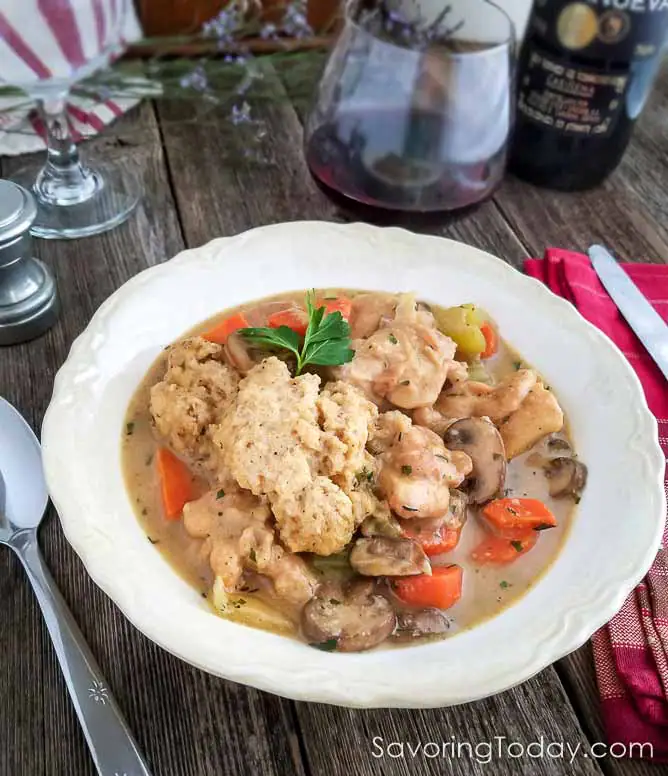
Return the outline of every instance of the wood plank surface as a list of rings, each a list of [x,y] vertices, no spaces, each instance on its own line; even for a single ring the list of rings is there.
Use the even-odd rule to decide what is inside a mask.
[[[64,537],[52,509],[41,532],[41,545],[49,566],[73,612],[152,767],[154,776],[207,776],[211,774],[247,774],[251,776],[302,773],[291,705],[282,699],[219,680],[189,666],[163,651],[136,631],[102,592],[94,585]],[[146,103],[87,146],[109,158],[123,159],[143,174],[147,194],[138,213],[125,225],[98,237],[72,241],[35,241],[36,251],[56,272],[63,308],[59,324],[42,338],[28,344],[0,349],[0,394],[20,409],[37,431],[50,397],[55,372],[65,359],[73,338],[79,334],[102,301],[130,276],[175,254],[184,247],[152,106]],[[94,769],[33,594],[17,559],[4,547],[0,552],[0,599],[4,603],[0,626],[0,776],[92,776]],[[2,159],[4,175],[26,160]]]

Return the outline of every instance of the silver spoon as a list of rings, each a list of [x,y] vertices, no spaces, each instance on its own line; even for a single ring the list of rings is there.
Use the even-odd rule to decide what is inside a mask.
[[[33,586],[51,637],[78,717],[100,776],[152,776],[86,642],[47,568],[38,547],[37,530],[47,507],[48,495],[42,469],[40,445],[32,430],[15,408],[0,397],[0,543],[10,546],[19,557]]]

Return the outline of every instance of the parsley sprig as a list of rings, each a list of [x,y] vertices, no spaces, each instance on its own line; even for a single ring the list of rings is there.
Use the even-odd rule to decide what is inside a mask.
[[[297,359],[296,375],[300,375],[307,365],[334,366],[348,363],[355,356],[351,346],[350,326],[338,310],[325,315],[325,306],[315,308],[314,292],[310,291],[306,296],[306,309],[308,317],[308,326],[303,338],[296,332],[286,326],[281,326],[276,329],[265,327],[239,329],[239,333],[251,343],[262,348],[287,350],[293,353]]]

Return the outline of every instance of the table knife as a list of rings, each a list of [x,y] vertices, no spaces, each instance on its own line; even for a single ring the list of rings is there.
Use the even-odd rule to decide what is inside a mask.
[[[605,247],[593,244],[587,252],[597,274],[603,285],[623,316],[664,375],[668,380],[668,327],[640,291],[624,270]]]

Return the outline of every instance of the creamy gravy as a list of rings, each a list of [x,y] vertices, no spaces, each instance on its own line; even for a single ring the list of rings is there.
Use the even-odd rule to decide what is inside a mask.
[[[536,545],[532,550],[507,566],[478,566],[469,560],[470,552],[486,534],[471,508],[458,546],[446,555],[433,557],[434,565],[452,563],[462,566],[464,575],[462,598],[446,612],[452,620],[451,633],[467,629],[496,614],[519,599],[547,570],[558,554],[572,522],[575,507],[572,499],[553,499],[549,495],[544,472],[526,462],[531,450],[508,463],[505,495],[537,498],[546,504],[558,520],[558,526],[542,532]],[[164,374],[165,356],[161,355],[151,367],[131,401],[126,418],[122,442],[122,459],[126,485],[137,516],[150,541],[181,577],[207,597],[213,583],[213,575],[208,561],[201,552],[203,541],[190,537],[180,520],[167,520],[163,517],[158,484],[153,458],[158,445],[152,433],[149,411],[149,390]],[[279,301],[303,299],[304,291],[274,296],[223,311],[184,334],[184,338],[206,331],[215,323],[235,312],[245,312],[251,325],[259,325],[267,310],[280,307]],[[526,362],[501,339],[498,354],[484,362],[487,370],[497,382]],[[251,615],[242,604],[225,616],[234,620],[280,632],[297,634],[296,626],[291,627],[288,610],[283,612],[284,619],[257,621],[257,606]],[[241,593],[239,597],[244,603],[256,598],[261,610],[268,601],[261,590],[256,593]],[[193,479],[198,495],[208,490],[205,482]],[[338,293],[351,297],[362,292],[339,289]],[[280,608],[280,603],[271,598],[271,608]],[[567,425],[561,436],[568,440]]]

